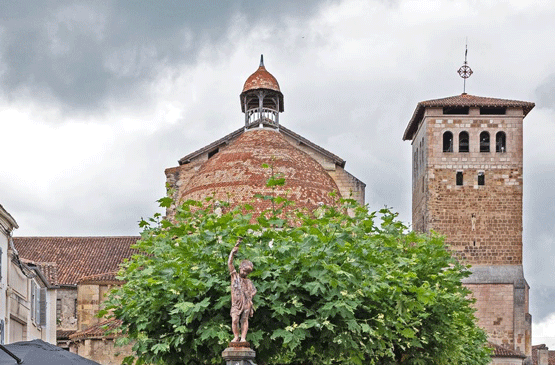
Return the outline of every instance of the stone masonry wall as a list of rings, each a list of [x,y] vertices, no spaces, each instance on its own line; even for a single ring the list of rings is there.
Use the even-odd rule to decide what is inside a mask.
[[[77,294],[77,288],[58,288],[57,291],[56,316],[58,330],[77,330],[77,312],[76,308]]]
[[[428,192],[424,227],[446,235],[446,240],[457,255],[470,264],[522,264],[522,109],[509,109],[506,115],[485,116],[479,115],[479,108],[471,108],[470,115],[429,116],[425,117],[427,123],[425,140],[429,141],[429,147],[424,147],[427,152],[426,175],[427,181],[424,190]],[[469,132],[470,152],[459,152],[459,133],[463,131]],[[506,152],[495,152],[495,138],[498,131],[506,133]],[[490,152],[480,152],[479,137],[484,130],[490,133]],[[448,131],[453,133],[453,152],[443,152],[443,134]],[[458,171],[463,172],[463,186],[456,185],[456,175]],[[485,185],[478,185],[478,173],[485,174]]]
[[[510,348],[514,348],[514,330],[513,315],[514,311],[513,284],[465,284],[472,292],[473,297],[476,298],[476,315],[479,325],[487,331],[489,341],[499,345],[505,345]]]

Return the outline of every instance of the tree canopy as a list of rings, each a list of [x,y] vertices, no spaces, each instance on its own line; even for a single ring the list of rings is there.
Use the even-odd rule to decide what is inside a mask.
[[[127,283],[112,293],[106,309],[122,321],[123,341],[133,341],[138,363],[175,364],[222,364],[221,354],[232,338],[230,311],[230,278],[226,263],[230,251],[240,236],[243,240],[237,259],[248,259],[254,263],[254,270],[249,276],[258,290],[254,300],[255,311],[247,338],[257,353],[257,364],[485,364],[491,362],[484,331],[477,327],[468,291],[460,282],[468,273],[467,269],[451,257],[440,236],[411,233],[388,208],[374,213],[350,200],[338,200],[337,206],[324,206],[312,212],[294,210],[284,199],[278,201],[279,207],[254,219],[250,205],[220,208],[209,198],[204,202],[188,201],[176,209],[171,221],[158,216],[142,222],[143,232],[135,247],[141,252],[125,263],[120,275]],[[165,197],[160,204],[166,208],[173,202]]]

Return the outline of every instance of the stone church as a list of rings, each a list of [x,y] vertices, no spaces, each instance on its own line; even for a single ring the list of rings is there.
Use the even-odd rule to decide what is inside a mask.
[[[495,353],[493,364],[523,364],[524,359],[531,356],[531,318],[528,312],[528,284],[524,278],[522,266],[522,148],[523,120],[533,107],[534,103],[463,95],[419,102],[402,139],[411,141],[413,150],[413,228],[423,232],[437,232],[446,236],[446,241],[456,257],[472,265],[472,274],[465,282],[476,298],[477,317],[481,326],[488,332],[490,343]],[[239,100],[244,119],[235,131],[179,159],[178,165],[165,170],[166,181],[176,202],[209,197],[232,204],[251,203],[258,213],[269,207],[267,201],[253,200],[255,193],[266,193],[265,183],[272,174],[279,173],[286,179],[286,185],[277,189],[276,194],[285,194],[301,208],[313,209],[324,203],[333,203],[332,191],[339,196],[352,198],[364,205],[365,184],[345,170],[346,161],[280,124],[280,115],[284,110],[284,96],[275,77],[267,71],[261,58],[260,66],[245,82]],[[133,255],[129,247],[139,237],[56,237],[26,237],[13,239],[22,257],[30,260],[56,262],[61,277],[60,288],[63,295],[58,299],[60,328],[58,342],[94,360],[97,353],[103,355],[98,361],[108,364],[108,357],[121,350],[112,348],[113,338],[102,333],[102,325],[111,326],[91,316],[103,299],[101,294],[117,283],[114,274],[118,262]]]

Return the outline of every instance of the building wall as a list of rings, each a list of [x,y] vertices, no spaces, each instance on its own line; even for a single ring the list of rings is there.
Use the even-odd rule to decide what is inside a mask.
[[[113,339],[98,339],[94,338],[90,339],[81,340],[71,345],[71,351],[90,360],[95,361],[103,365],[120,365],[125,357],[132,353],[132,344],[127,345],[120,347],[115,347]]]
[[[523,115],[521,109],[508,109],[508,115],[487,116],[479,115],[479,108],[471,108],[469,116],[439,115],[441,109],[433,109],[427,112],[425,130],[427,135],[422,137],[426,154],[424,178],[427,182],[423,193],[428,195],[425,201],[425,231],[435,230],[447,236],[447,241],[457,256],[463,258],[470,264],[522,264],[522,123]],[[495,137],[498,130],[506,133],[507,148],[505,153],[495,152]],[[458,152],[459,134],[462,130],[470,134],[470,152]],[[479,152],[479,134],[484,131],[490,132],[490,152]],[[443,152],[443,134],[447,131],[453,132],[454,152]],[[456,171],[463,171],[463,186],[456,185]],[[478,186],[478,172],[485,173],[485,185]],[[416,143],[412,145],[415,152]]]
[[[77,311],[76,307],[77,303],[77,287],[62,287],[57,290],[56,314],[57,326],[57,330],[78,330],[77,321]]]
[[[106,300],[105,295],[111,290],[112,286],[110,285],[86,284],[80,284],[78,287],[77,306],[78,326],[78,330],[81,331],[104,320],[95,316],[101,308],[102,303]]]

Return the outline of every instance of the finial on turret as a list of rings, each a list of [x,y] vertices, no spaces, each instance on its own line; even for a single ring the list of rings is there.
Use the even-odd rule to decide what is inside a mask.
[[[263,54],[261,54],[260,63],[260,67],[264,67]]]

